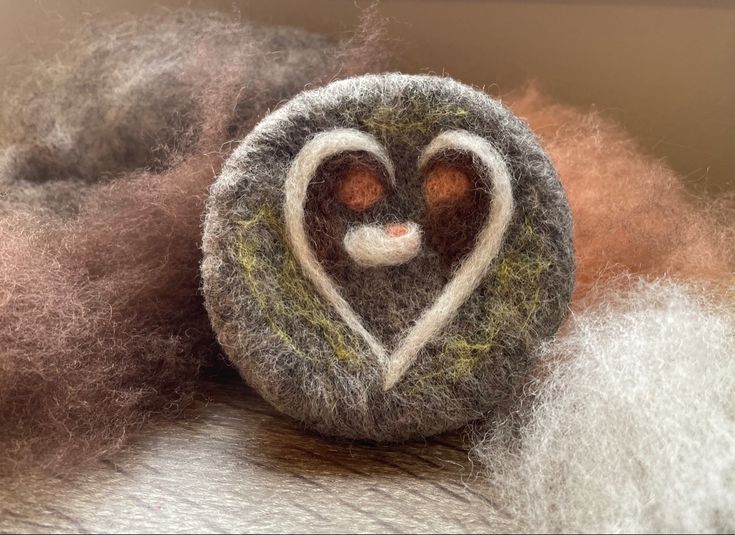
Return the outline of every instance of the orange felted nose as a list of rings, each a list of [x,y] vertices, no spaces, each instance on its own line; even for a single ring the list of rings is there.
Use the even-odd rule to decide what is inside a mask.
[[[389,236],[396,237],[402,236],[408,233],[409,229],[405,224],[391,224],[386,227],[386,232]]]

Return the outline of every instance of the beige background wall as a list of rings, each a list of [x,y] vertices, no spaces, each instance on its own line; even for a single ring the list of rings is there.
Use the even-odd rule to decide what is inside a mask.
[[[545,91],[563,101],[586,108],[594,106],[622,122],[650,153],[665,159],[696,189],[735,191],[735,1],[618,1],[382,0],[379,9],[389,20],[389,34],[397,40],[397,68],[407,72],[445,72],[465,82],[483,86],[495,96],[513,89],[529,79],[536,79]],[[368,7],[368,0],[194,0],[190,2],[163,1],[155,4],[142,0],[0,0],[0,61],[6,70],[40,52],[38,42],[53,36],[58,27],[77,23],[84,18],[108,12],[144,12],[186,5],[228,11],[238,10],[244,17],[268,23],[295,25],[337,36],[346,34],[355,26],[361,7]]]

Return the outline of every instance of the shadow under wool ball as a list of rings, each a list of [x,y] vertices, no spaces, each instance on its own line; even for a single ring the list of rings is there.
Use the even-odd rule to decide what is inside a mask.
[[[457,428],[487,411],[509,404],[527,376],[536,346],[555,333],[568,307],[575,276],[569,207],[554,168],[527,126],[490,96],[447,78],[386,74],[346,79],[299,95],[260,122],[233,153],[210,192],[206,215],[202,272],[207,309],[220,343],[247,381],[275,407],[323,434],[380,441],[406,440]]]

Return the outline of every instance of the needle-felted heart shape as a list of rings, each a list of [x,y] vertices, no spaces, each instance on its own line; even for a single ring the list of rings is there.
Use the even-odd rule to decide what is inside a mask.
[[[221,343],[248,382],[276,407],[323,433],[354,438],[397,440],[430,435],[457,427],[510,399],[527,372],[536,345],[556,331],[570,300],[574,272],[569,209],[556,173],[531,132],[502,105],[480,92],[446,78],[392,74],[343,80],[299,95],[264,119],[240,144],[211,191],[204,234],[203,281],[208,310]]]

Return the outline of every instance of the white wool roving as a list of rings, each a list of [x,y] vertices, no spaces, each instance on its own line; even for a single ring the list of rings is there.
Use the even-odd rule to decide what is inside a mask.
[[[529,531],[663,532],[732,532],[735,528],[735,314],[732,307],[708,297],[705,291],[667,281],[637,282],[626,296],[611,296],[602,306],[573,315],[568,330],[541,351],[545,366],[532,387],[527,406],[501,423],[496,422],[474,451],[488,467],[488,473],[506,511]]]
[[[307,195],[307,189],[319,166],[323,161],[342,152],[353,151],[364,151],[375,157],[384,167],[391,181],[394,181],[393,165],[389,157],[373,136],[354,129],[335,129],[315,135],[301,150],[291,165],[284,185],[285,195],[283,210],[286,229],[294,256],[319,293],[333,306],[345,323],[365,341],[379,360],[385,359],[385,350],[381,343],[364,327],[361,320],[330,279],[315,254],[309,242],[305,221],[305,207]],[[274,122],[284,113],[283,108],[266,119],[263,123]]]
[[[385,375],[384,388],[389,390],[401,379],[425,343],[437,334],[447,324],[480,284],[501,248],[513,213],[514,205],[510,171],[502,156],[491,143],[477,135],[461,130],[451,130],[439,134],[424,150],[419,158],[418,166],[423,169],[431,160],[449,149],[475,155],[491,172],[492,188],[494,197],[486,223],[478,235],[473,249],[466,257],[430,308],[424,312],[391,355],[388,369]]]
[[[352,228],[347,232],[343,241],[345,249],[350,256],[355,262],[364,267],[374,267],[391,266],[403,264],[416,257],[421,247],[421,229],[416,223],[408,222],[400,224],[388,225],[365,224]],[[398,230],[391,231],[391,227]]]

